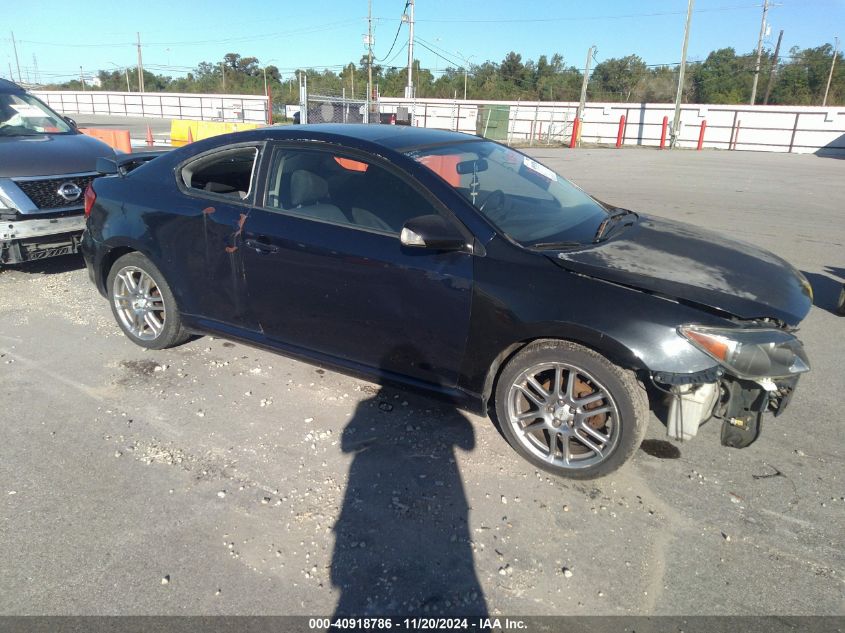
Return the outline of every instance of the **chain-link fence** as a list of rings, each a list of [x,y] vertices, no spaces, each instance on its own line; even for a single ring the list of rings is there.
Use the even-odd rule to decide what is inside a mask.
[[[309,94],[306,99],[304,110],[307,116],[303,117],[300,113],[300,120],[304,123],[368,123],[367,101],[359,99],[351,99],[344,96],[313,95]]]
[[[376,87],[372,101],[347,97],[345,90],[340,94],[310,94],[307,87],[307,76],[302,76],[300,83],[300,107],[299,122],[303,124],[330,123],[359,123],[411,125],[413,105],[402,104],[398,106],[383,107]]]
[[[348,98],[345,93],[338,95],[308,94],[307,78],[303,77],[300,86],[300,123],[375,123],[405,125],[465,132],[509,144],[526,145],[558,145],[570,142],[575,115],[575,104],[505,103],[433,99],[409,100],[398,98],[380,98],[377,89],[372,102],[361,99]]]
[[[456,131],[480,136],[508,144],[529,145],[558,145],[570,142],[576,106],[571,104],[511,103],[481,102],[441,99],[421,99],[410,101],[399,98],[384,98],[378,103],[383,121],[395,115],[397,125],[408,121],[414,126]]]

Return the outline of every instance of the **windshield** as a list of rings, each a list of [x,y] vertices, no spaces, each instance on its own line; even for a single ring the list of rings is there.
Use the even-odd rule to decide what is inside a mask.
[[[34,97],[23,93],[12,94],[6,93],[0,93],[0,136],[27,136],[43,134],[68,133],[72,132],[71,128],[59,115],[52,111]]]
[[[497,143],[486,141],[472,141],[446,146],[420,149],[408,152],[409,156],[429,168],[451,185],[469,201],[501,232],[526,246],[535,246],[563,242],[586,244],[592,242],[598,226],[608,216],[605,208],[580,189],[543,165],[520,153]]]

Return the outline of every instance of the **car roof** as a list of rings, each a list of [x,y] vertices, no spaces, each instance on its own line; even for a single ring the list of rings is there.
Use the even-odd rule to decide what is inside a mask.
[[[15,83],[4,79],[0,78],[0,93],[24,93],[25,91],[22,87]]]
[[[313,125],[273,126],[263,130],[272,132],[279,138],[296,138],[311,137],[316,139],[341,141],[351,139],[368,142],[388,148],[395,151],[402,151],[425,146],[483,140],[477,136],[458,132],[401,125],[377,124],[311,124]]]

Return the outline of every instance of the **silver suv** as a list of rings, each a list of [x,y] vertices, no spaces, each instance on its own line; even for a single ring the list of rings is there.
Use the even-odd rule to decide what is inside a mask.
[[[83,213],[84,192],[89,183],[98,175],[95,169],[97,159],[102,157],[115,158],[115,151],[104,143],[79,132],[74,122],[58,114],[16,84],[0,78],[0,264],[12,264],[77,252],[85,220]]]

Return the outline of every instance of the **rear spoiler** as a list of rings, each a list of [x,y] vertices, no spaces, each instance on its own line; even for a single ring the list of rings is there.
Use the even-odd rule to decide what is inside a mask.
[[[152,160],[157,157],[169,152],[171,150],[155,150],[126,154],[122,154],[112,158],[106,158],[102,157],[97,159],[95,168],[98,173],[105,175],[115,175],[124,176],[141,165]]]

